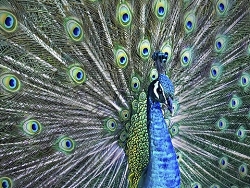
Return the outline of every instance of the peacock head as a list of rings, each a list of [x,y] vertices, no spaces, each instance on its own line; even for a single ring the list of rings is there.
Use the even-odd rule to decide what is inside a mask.
[[[173,115],[174,110],[173,107],[173,97],[172,92],[169,87],[169,86],[163,83],[163,85],[159,79],[152,81],[149,86],[148,94],[150,99],[153,101],[151,102],[158,102],[167,105],[167,107],[171,114]]]

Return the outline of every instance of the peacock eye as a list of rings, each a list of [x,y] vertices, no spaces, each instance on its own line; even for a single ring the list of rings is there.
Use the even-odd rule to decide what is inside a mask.
[[[186,48],[182,51],[181,56],[181,65],[184,67],[186,67],[192,63],[192,50],[190,48]]]
[[[87,80],[85,71],[80,67],[76,66],[75,66],[71,68],[70,67],[69,73],[72,80],[77,84],[81,84],[85,82],[87,81],[85,80]]]
[[[58,145],[60,150],[64,152],[72,152],[74,150],[75,146],[75,145],[74,141],[70,138],[65,136],[66,137],[61,137],[58,141]]]
[[[238,170],[241,177],[245,177],[246,176],[248,171],[247,166],[246,164],[242,164],[239,168]]]
[[[196,26],[196,18],[194,14],[195,13],[190,12],[192,13],[190,13],[186,15],[184,23],[185,27],[184,26],[186,33],[190,33],[190,32],[194,31],[194,30]]]
[[[32,119],[25,121],[22,125],[23,131],[29,135],[36,135],[40,133],[42,128],[40,123],[37,121],[33,119]]]
[[[131,12],[129,8],[126,4],[121,4],[118,8],[117,12],[118,18],[119,21],[121,25],[125,27],[130,25],[132,20],[132,16]]]
[[[163,20],[167,14],[168,9],[168,5],[166,0],[157,0],[155,4],[154,11],[156,16],[159,20]]]
[[[110,132],[114,132],[117,128],[117,123],[115,119],[111,118],[110,118],[106,120],[104,124],[105,129],[109,131]]]
[[[221,16],[225,16],[227,11],[228,11],[229,7],[229,1],[227,0],[218,0],[216,4],[216,10],[218,15]]]
[[[17,20],[15,16],[11,13],[7,11],[1,10],[0,11],[0,28],[1,28],[6,32],[14,32],[16,30],[17,26]]]
[[[0,184],[1,182],[0,187],[5,188],[11,188],[12,186],[12,182],[10,178],[6,177],[2,177],[1,179],[0,177]]]
[[[150,42],[146,39],[142,41],[141,41],[139,45],[139,53],[142,59],[147,60],[150,55],[151,51],[151,47]]]
[[[151,82],[157,79],[158,77],[158,73],[157,69],[152,69],[150,72],[150,77],[149,75],[150,82]]]
[[[116,58],[116,63],[119,68],[125,68],[127,66],[128,62],[128,57],[126,53],[123,49],[121,49],[121,48],[117,50],[115,54]]]
[[[167,61],[166,62],[168,63],[172,57],[172,46],[169,44],[168,43],[164,44],[161,48],[161,51],[165,54],[167,54]]]
[[[228,42],[227,37],[223,35],[219,35],[217,36],[216,37],[214,47],[216,52],[219,53],[220,53],[226,50],[226,46]]]
[[[66,26],[66,30],[71,39],[76,42],[79,41],[81,41],[83,38],[83,31],[82,27],[77,21],[73,19],[69,19],[68,21],[67,19],[65,26]]]
[[[137,92],[139,91],[140,87],[140,81],[137,77],[133,77],[131,81],[131,87],[132,91]]]
[[[162,94],[163,92],[160,86],[159,88],[158,86],[157,90],[158,94]]]
[[[0,77],[1,82],[0,85],[2,85],[2,87],[6,90],[10,92],[16,92],[20,89],[20,85],[21,85],[19,80],[15,75],[11,74],[5,74]]]

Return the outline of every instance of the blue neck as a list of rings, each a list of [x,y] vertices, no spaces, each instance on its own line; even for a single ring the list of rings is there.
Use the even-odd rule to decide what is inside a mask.
[[[147,105],[148,111],[147,109],[149,139],[149,143],[150,157],[149,163],[146,174],[144,179],[144,183],[143,187],[148,188],[158,188],[162,187],[175,188],[180,188],[180,173],[175,151],[171,141],[171,138],[169,134],[168,129],[162,114],[161,107],[159,102],[154,102],[148,97]]]

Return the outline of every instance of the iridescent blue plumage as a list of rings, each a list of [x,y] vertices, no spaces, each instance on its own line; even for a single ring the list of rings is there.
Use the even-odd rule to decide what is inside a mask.
[[[146,187],[158,188],[163,187],[180,187],[180,173],[175,151],[171,142],[171,138],[165,123],[164,119],[160,117],[161,116],[161,110],[159,102],[152,104],[151,118],[150,127],[149,131],[150,131],[149,137],[150,141],[150,162],[147,171],[147,176],[145,186]]]
[[[149,87],[148,91],[147,106],[147,119],[148,123],[149,143],[149,148],[150,154],[149,163],[145,173],[144,180],[142,187],[147,188],[160,188],[165,187],[172,188],[176,188],[180,187],[180,172],[178,163],[176,155],[166,123],[163,116],[161,107],[160,102],[165,102],[167,97],[173,96],[174,91],[174,87],[171,81],[166,75],[160,74],[158,80],[152,82]],[[160,97],[162,94],[163,98]],[[171,107],[172,110],[172,104]]]

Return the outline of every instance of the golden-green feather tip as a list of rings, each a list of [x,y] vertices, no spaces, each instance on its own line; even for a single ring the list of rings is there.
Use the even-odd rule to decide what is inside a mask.
[[[166,53],[167,53],[168,57],[167,58],[167,62],[166,60],[167,63],[171,60],[172,56],[172,46],[170,44],[166,43],[164,43],[161,48],[161,52]]]
[[[179,131],[179,125],[177,123],[173,125],[170,129],[170,133],[173,138],[175,136],[178,135]]]
[[[73,66],[69,68],[69,75],[71,79],[74,83],[79,84],[85,83],[87,79],[85,71],[79,66]]]
[[[211,188],[220,188],[220,186],[216,184],[214,184],[209,187]]]
[[[119,68],[123,69],[124,68],[128,65],[128,58],[127,54],[123,48],[118,48],[115,53],[116,64]]]
[[[176,156],[179,163],[181,163],[183,159],[183,156],[181,152],[176,152]]]
[[[6,177],[1,177],[0,180],[1,185],[0,183],[0,188],[12,188],[13,186],[12,180],[10,178]]]
[[[38,120],[33,119],[29,119],[29,120],[24,121],[21,125],[22,130],[27,134],[32,136],[37,135],[41,133],[42,127],[40,123],[41,122],[36,121]]]
[[[220,157],[218,164],[219,162],[219,167],[224,170],[225,169],[227,168],[228,164],[228,158],[226,157],[222,157],[221,159]]]
[[[228,125],[228,122],[225,118],[221,118],[217,121],[216,126],[219,130],[223,130],[227,129]]]
[[[181,55],[181,59],[180,59],[182,67],[184,67],[184,68],[189,66],[192,62],[192,49],[190,48],[184,48],[186,49],[182,50]]]
[[[151,82],[157,79],[158,77],[158,73],[157,69],[153,68],[154,69],[151,69],[149,77],[149,81]]]
[[[73,152],[75,148],[75,142],[70,138],[66,136],[63,136],[59,138],[56,143],[57,143],[57,146],[58,150],[68,154],[69,153]]]
[[[118,125],[117,124],[116,120],[112,118],[109,118],[105,120],[104,123],[104,128],[109,132],[114,132],[117,128]]]
[[[173,104],[173,115],[175,115],[178,111],[180,106],[178,102],[179,101],[174,100],[172,106]],[[168,112],[169,114],[169,111]]]
[[[224,35],[218,35],[217,37],[216,35],[214,46],[214,48],[217,53],[221,53],[225,51],[227,46],[227,37]]]
[[[248,175],[248,169],[246,164],[243,164],[239,166],[238,170],[240,177],[244,178],[245,177]]]
[[[247,136],[246,129],[242,126],[236,131],[236,135],[239,139],[239,140],[243,141],[246,137]]]
[[[241,97],[239,97],[235,95],[234,95],[229,102],[229,107],[234,110],[236,110],[241,106],[242,102],[240,98]]]
[[[140,90],[140,81],[138,77],[134,76],[133,78],[132,76],[131,83],[131,87],[132,91],[137,92]]]
[[[191,188],[202,188],[201,184],[197,182],[195,182],[191,184]]]
[[[185,15],[184,20],[184,28],[186,33],[190,33],[194,31],[196,27],[196,17],[194,13],[193,12],[189,12],[189,13]]]
[[[137,110],[138,106],[138,99],[137,101],[136,99],[132,101],[132,108],[135,112]]]
[[[218,80],[220,77],[222,73],[222,67],[217,63],[218,64],[214,64],[211,66],[210,73],[210,78],[214,80]]]
[[[128,5],[124,3],[120,4],[117,8],[117,17],[119,22],[123,27],[127,27],[131,25],[132,19],[132,14],[130,9]]]
[[[130,117],[130,113],[129,110],[125,109],[124,109],[120,111],[120,117],[122,121],[128,121]]]
[[[77,42],[82,41],[84,36],[82,27],[80,23],[80,22],[75,19],[69,18],[67,18],[65,22],[65,28],[67,32],[67,33],[72,41]]]
[[[16,92],[20,90],[21,86],[20,80],[14,75],[12,74],[4,74],[0,76],[1,85],[3,89],[9,92]]]
[[[139,96],[139,100],[140,102],[144,102],[147,98],[147,94],[145,92],[141,92]]]
[[[156,0],[154,6],[154,12],[156,16],[159,20],[163,20],[166,16],[168,12],[168,4],[167,0]]]
[[[240,78],[239,82],[241,87],[246,88],[250,86],[250,75],[247,73],[243,73]]]
[[[151,51],[151,46],[149,40],[145,39],[143,40],[139,43],[139,49],[138,47],[140,57],[145,60],[146,60],[150,57]]]
[[[16,31],[18,22],[17,23],[17,18],[10,12],[5,10],[1,10],[0,8],[0,25],[1,29],[2,29],[6,32],[10,33]]]
[[[121,142],[127,141],[126,140],[128,136],[127,132],[126,131],[122,131],[119,138]]]
[[[227,0],[218,0],[216,4],[216,11],[219,16],[225,16],[229,9],[229,1]]]

